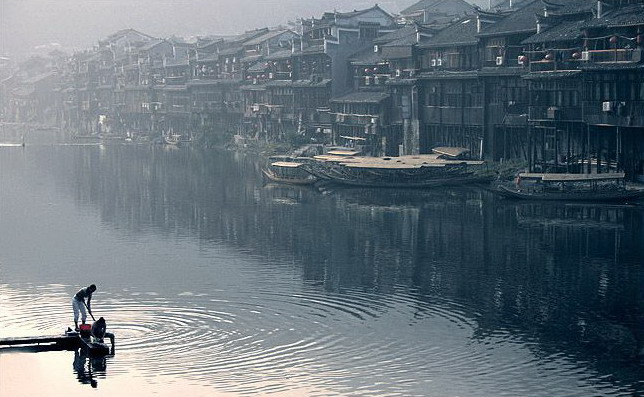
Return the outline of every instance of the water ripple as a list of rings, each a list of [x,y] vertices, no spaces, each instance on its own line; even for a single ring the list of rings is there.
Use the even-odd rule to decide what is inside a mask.
[[[477,326],[477,315],[458,304],[437,298],[428,303],[409,291],[400,290],[388,295],[379,295],[357,290],[345,291],[341,294],[326,293],[315,287],[307,287],[295,293],[280,291],[213,291],[211,295],[183,292],[163,297],[126,291],[118,294],[103,293],[94,303],[94,311],[107,319],[109,329],[117,337],[117,355],[109,362],[109,373],[127,373],[133,370],[152,376],[178,377],[217,386],[227,392],[246,395],[287,393],[307,384],[306,395],[421,395],[426,383],[439,380],[456,382],[460,379],[476,379],[480,387],[495,390],[501,378],[511,380],[505,386],[507,393],[519,393],[526,388],[517,379],[525,379],[525,373],[553,372],[563,379],[567,376],[581,377],[585,370],[568,363],[564,355],[548,357],[549,366],[544,365],[543,360],[525,352],[525,346],[509,332],[500,330],[482,340],[472,339]],[[31,333],[56,333],[72,320],[68,288],[59,285],[18,287],[0,284],[0,321],[8,329],[25,329],[25,324],[32,324]],[[39,290],[28,298],[22,293],[26,289]],[[569,385],[564,382],[554,386],[565,391]],[[539,386],[537,381],[529,389]]]

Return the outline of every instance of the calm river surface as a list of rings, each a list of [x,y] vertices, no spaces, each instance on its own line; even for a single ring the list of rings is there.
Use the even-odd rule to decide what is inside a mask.
[[[91,391],[93,395],[232,396],[644,396],[644,208],[640,205],[580,205],[525,203],[503,200],[479,188],[455,188],[420,191],[369,190],[328,187],[306,188],[265,184],[261,176],[262,163],[255,157],[223,151],[171,150],[156,146],[86,144],[0,147],[0,337],[57,334],[72,324],[71,296],[81,287],[93,282],[99,286],[92,303],[96,315],[104,316],[117,342],[116,355],[105,360],[90,360],[71,351],[30,353],[11,351],[0,352],[0,396],[68,396]]]

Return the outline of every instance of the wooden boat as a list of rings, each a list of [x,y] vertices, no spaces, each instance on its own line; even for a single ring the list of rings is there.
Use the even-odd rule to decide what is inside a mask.
[[[29,351],[70,350],[74,350],[80,348],[92,356],[102,356],[114,354],[115,346],[115,338],[113,334],[105,332],[104,336],[110,340],[111,346],[91,336],[87,330],[81,329],[79,333],[68,328],[63,335],[8,338],[4,338],[0,339],[0,352],[4,349],[9,349]]]
[[[301,163],[284,161],[272,162],[269,167],[263,170],[264,175],[270,180],[274,182],[301,185],[309,185],[315,183],[318,179],[313,175],[304,169]]]
[[[569,201],[624,201],[638,198],[644,196],[644,187],[628,186],[625,181],[625,173],[591,174],[558,174],[520,173],[514,184],[506,183],[499,183],[496,188],[497,192],[503,196],[512,198],[536,200]]]
[[[102,134],[98,134],[98,138],[102,141],[123,141],[125,140],[125,136],[117,134],[113,134],[103,133]]]
[[[187,136],[180,134],[173,133],[164,136],[164,140],[166,144],[177,146],[181,146],[186,145],[192,142],[192,138],[191,136]]]
[[[360,157],[327,155],[315,156],[314,161],[306,163],[306,169],[318,178],[345,185],[368,187],[399,188],[424,188],[440,186],[457,185],[490,181],[489,177],[482,173],[484,162],[480,161],[455,160],[442,158],[441,154],[426,154],[422,155],[391,157]]]

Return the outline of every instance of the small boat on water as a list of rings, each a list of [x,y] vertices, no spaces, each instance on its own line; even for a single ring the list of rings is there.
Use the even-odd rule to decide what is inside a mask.
[[[270,180],[274,182],[301,185],[310,185],[316,182],[318,179],[304,168],[302,163],[285,161],[278,161],[270,164],[270,166],[263,170],[263,174]]]
[[[92,325],[86,324],[82,324],[77,332],[69,328],[61,335],[7,338],[0,338],[0,354],[3,350],[30,351],[67,350],[72,350],[81,349],[88,354],[95,357],[100,356],[113,355],[115,351],[115,338],[114,334],[107,332],[105,326],[100,330],[100,334]],[[105,342],[105,338],[110,339],[110,346]]]
[[[179,146],[184,146],[189,144],[193,141],[191,136],[174,133],[170,133],[172,134],[165,135],[164,138],[165,143],[170,145]]]
[[[535,200],[568,201],[583,201],[612,202],[624,201],[644,197],[644,187],[629,185],[625,182],[625,173],[587,174],[567,174],[520,173],[514,183],[498,183],[495,190],[502,196],[511,198]]]

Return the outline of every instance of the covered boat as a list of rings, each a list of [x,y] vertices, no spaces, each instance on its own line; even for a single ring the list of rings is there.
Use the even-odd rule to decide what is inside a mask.
[[[496,188],[497,192],[506,197],[522,199],[564,201],[624,201],[644,196],[644,187],[629,185],[625,182],[625,173],[589,174],[575,174],[555,173],[551,174],[533,173],[520,173],[514,183],[499,183]]]
[[[270,164],[267,168],[263,170],[264,175],[270,180],[274,182],[301,185],[309,185],[316,182],[317,178],[306,170],[303,166],[303,164],[298,162],[282,161],[278,161]]]
[[[481,161],[445,159],[442,154],[432,154],[392,157],[369,157],[326,155],[315,156],[313,161],[306,163],[306,169],[318,178],[340,184],[356,186],[373,187],[409,188],[421,188],[451,185],[459,185],[468,183],[488,181],[490,179],[482,173],[485,163]]]

